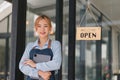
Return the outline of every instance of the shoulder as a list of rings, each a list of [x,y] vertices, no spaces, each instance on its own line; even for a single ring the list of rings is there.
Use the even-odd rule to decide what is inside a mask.
[[[37,45],[38,43],[38,38],[37,40],[29,42],[28,42],[26,46],[28,47],[32,47]]]
[[[51,44],[54,45],[61,45],[60,41],[56,40],[52,40]]]
[[[27,43],[26,47],[27,49],[31,49],[34,45],[34,42],[30,42],[28,43]]]
[[[52,40],[51,45],[51,47],[52,49],[61,48],[61,44],[60,41],[56,40]]]
[[[53,52],[53,54],[57,54],[61,53],[61,45],[60,41],[56,40],[52,40],[51,48]]]
[[[31,46],[35,43],[34,42],[31,42],[27,43],[27,46]]]

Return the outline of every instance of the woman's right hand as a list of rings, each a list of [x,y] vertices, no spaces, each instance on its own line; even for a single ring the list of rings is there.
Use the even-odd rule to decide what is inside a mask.
[[[51,75],[51,72],[48,71],[46,72],[39,70],[38,73],[39,77],[40,76],[45,80],[49,80]]]

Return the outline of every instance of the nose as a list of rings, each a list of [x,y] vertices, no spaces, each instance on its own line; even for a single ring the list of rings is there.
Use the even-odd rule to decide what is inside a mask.
[[[41,30],[44,31],[46,29],[43,27],[41,27]]]

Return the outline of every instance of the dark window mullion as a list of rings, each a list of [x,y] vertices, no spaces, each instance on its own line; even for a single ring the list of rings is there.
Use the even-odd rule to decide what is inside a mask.
[[[109,32],[108,30],[108,54],[107,52],[108,56],[108,64],[110,77],[110,80],[112,80],[112,43],[111,45],[112,41],[112,34],[111,27]]]
[[[63,27],[63,0],[56,0],[56,26],[55,39],[61,42],[62,45],[62,41]],[[60,69],[58,72],[58,74],[56,78],[58,79],[56,80],[62,80],[62,65]]]
[[[8,68],[9,65],[9,61],[8,63],[9,60],[9,56],[8,58],[9,54],[9,37],[7,37],[6,40],[5,53],[5,80],[7,80],[8,72],[9,66]],[[9,15],[7,18],[7,33],[9,33]]]
[[[69,28],[68,37],[69,35],[68,40],[69,40],[68,43],[68,80],[75,80],[75,48],[76,34],[76,0],[69,0]]]
[[[5,39],[10,37],[10,33],[0,33],[0,39]]]
[[[102,45],[102,29],[101,31],[101,40],[97,40],[96,43],[96,80],[102,80],[102,47],[101,49]],[[102,19],[103,15],[101,14],[99,18],[98,16],[98,23],[101,28],[102,28]]]
[[[85,40],[81,40],[80,43],[80,80],[85,80],[85,56],[86,52],[85,54],[86,45],[86,41]],[[85,27],[86,23],[86,8],[87,7],[83,6],[83,9],[80,10],[80,24],[81,22],[80,27]],[[84,17],[83,18],[83,16],[84,16]]]

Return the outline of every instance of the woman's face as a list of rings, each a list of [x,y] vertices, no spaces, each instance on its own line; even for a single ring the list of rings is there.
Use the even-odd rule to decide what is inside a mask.
[[[51,27],[45,19],[42,19],[42,21],[41,19],[36,27],[36,31],[38,34],[40,38],[47,38],[51,30]]]

